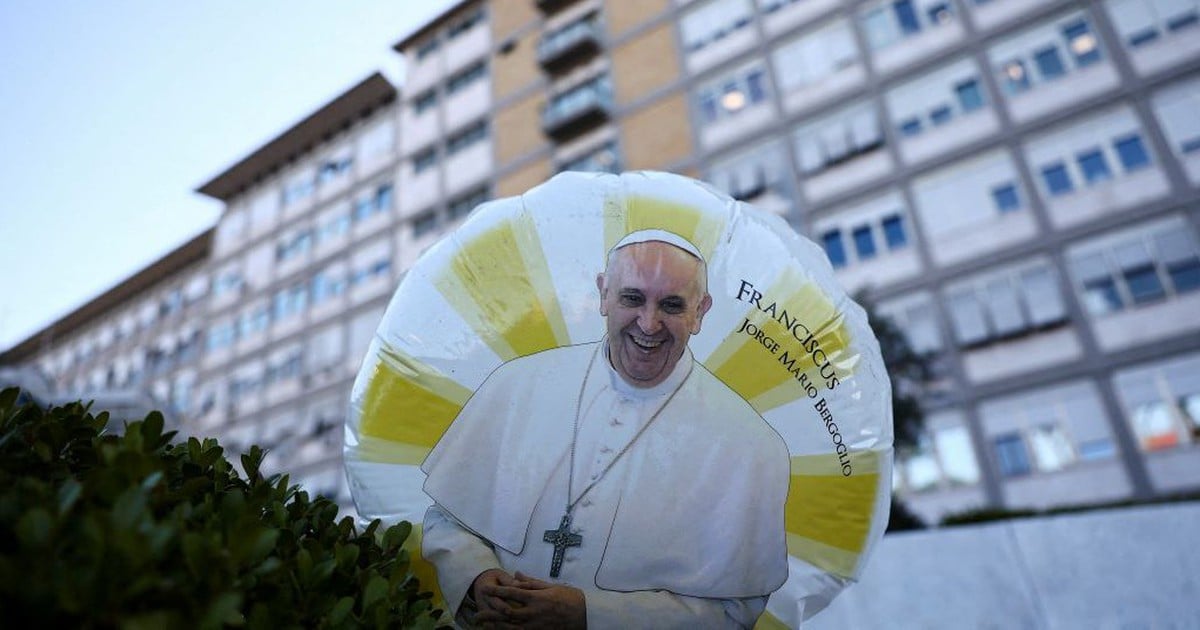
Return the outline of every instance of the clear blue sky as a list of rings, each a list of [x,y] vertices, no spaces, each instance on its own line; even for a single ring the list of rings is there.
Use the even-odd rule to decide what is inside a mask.
[[[11,346],[104,291],[215,223],[221,204],[192,192],[195,188],[377,69],[399,85],[403,63],[390,46],[451,4],[451,0],[331,1],[276,0],[183,2],[134,1],[0,0],[0,351]]]

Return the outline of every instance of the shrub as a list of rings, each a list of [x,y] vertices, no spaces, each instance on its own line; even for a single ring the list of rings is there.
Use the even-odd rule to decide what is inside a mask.
[[[337,521],[337,504],[289,485],[287,476],[265,477],[259,473],[263,452],[256,446],[240,458],[244,477],[231,465],[214,439],[173,443],[174,432],[163,433],[163,416],[157,412],[125,426],[123,436],[104,433],[108,413],[93,414],[79,403],[45,409],[17,403],[19,390],[9,389],[0,394],[0,605],[6,624],[38,626],[149,628],[194,627],[303,628],[433,627],[441,617],[410,572],[407,552],[400,547],[412,529],[404,522],[381,532],[379,520],[359,532],[350,516]]]

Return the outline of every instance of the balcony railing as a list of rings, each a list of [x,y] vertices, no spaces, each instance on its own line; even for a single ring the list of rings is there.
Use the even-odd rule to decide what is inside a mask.
[[[569,137],[599,122],[609,119],[613,109],[613,101],[611,88],[607,75],[600,77],[553,97],[542,113],[542,128],[546,134],[556,139]]]
[[[567,66],[574,62],[592,56],[601,49],[603,40],[599,24],[591,17],[573,23],[555,32],[545,35],[539,43],[537,49],[537,58],[540,65],[548,71],[555,71]]]

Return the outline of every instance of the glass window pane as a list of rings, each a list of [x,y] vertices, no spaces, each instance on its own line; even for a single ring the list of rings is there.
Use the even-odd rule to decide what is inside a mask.
[[[1169,407],[1161,401],[1154,401],[1140,405],[1134,410],[1132,424],[1143,450],[1157,450],[1175,447],[1179,444],[1179,436],[1172,418]]]
[[[1006,477],[1025,475],[1031,472],[1031,468],[1026,448],[1019,434],[1009,434],[994,438],[993,444],[1001,474]]]
[[[1000,335],[1011,334],[1025,329],[1027,326],[1014,290],[1006,278],[988,283],[986,290],[987,304],[996,333]]]
[[[869,259],[874,257],[876,253],[876,249],[872,233],[869,226],[864,225],[854,228],[852,234],[858,259],[863,260]]]
[[[1114,146],[1117,151],[1120,160],[1123,166],[1126,171],[1134,171],[1149,165],[1150,160],[1140,136],[1135,134],[1127,137],[1118,139],[1114,142]]]
[[[934,455],[929,449],[927,444],[921,444],[917,451],[909,455],[904,462],[904,470],[909,490],[918,491],[936,486],[940,478],[940,474]]]
[[[1084,281],[1084,301],[1090,313],[1098,315],[1121,310],[1123,306],[1121,298],[1116,287],[1115,282],[1111,277],[1106,277]]]
[[[1062,61],[1057,47],[1052,46],[1041,50],[1034,52],[1034,60],[1041,76],[1045,80],[1051,80],[1056,78],[1065,74],[1065,68]]]
[[[1045,472],[1060,470],[1073,463],[1076,459],[1073,449],[1065,433],[1058,424],[1045,424],[1034,428],[1031,433],[1031,444],[1039,470]]]
[[[1135,304],[1143,304],[1159,300],[1165,297],[1165,292],[1155,268],[1153,265],[1143,265],[1137,267],[1124,269],[1123,274],[1133,300]]]
[[[956,338],[960,343],[965,345],[984,340],[988,337],[987,327],[978,301],[971,290],[949,295],[947,302]]]
[[[935,126],[943,124],[947,122],[951,119],[951,110],[949,106],[942,105],[930,111],[930,119],[933,125]]]
[[[1115,447],[1110,439],[1104,438],[1082,442],[1079,446],[1079,453],[1080,459],[1087,461],[1091,461],[1111,458],[1115,456]]]
[[[1031,320],[1034,325],[1042,325],[1063,320],[1066,316],[1064,304],[1052,271],[1047,266],[1025,271],[1021,275],[1021,283],[1025,302],[1031,314]]]
[[[1073,191],[1073,186],[1069,175],[1063,163],[1058,162],[1046,166],[1041,169],[1041,173],[1047,190],[1051,196],[1056,196],[1066,194]]]
[[[1168,265],[1167,269],[1176,293],[1184,293],[1200,289],[1200,259],[1196,258],[1179,262]]]
[[[1103,155],[1098,148],[1079,153],[1076,157],[1086,182],[1090,184],[1111,179],[1111,172]]]
[[[981,476],[979,470],[968,432],[965,427],[958,426],[937,431],[934,435],[934,440],[944,475],[951,484],[977,484]]]
[[[1085,67],[1100,60],[1101,56],[1097,40],[1094,34],[1090,32],[1090,28],[1086,21],[1081,20],[1063,27],[1063,33],[1068,42],[1068,46],[1079,67]]]
[[[883,220],[883,228],[887,244],[889,249],[897,249],[906,245],[907,239],[903,223],[902,217],[898,215],[891,215]]]
[[[1014,59],[1007,62],[1002,66],[1001,71],[1004,87],[1007,93],[1012,94],[1017,94],[1026,91],[1030,86],[1029,73],[1023,60],[1018,59]]]
[[[911,0],[898,0],[892,4],[898,25],[903,33],[910,35],[920,31],[920,25]]]
[[[955,90],[961,109],[965,113],[981,108],[984,104],[983,96],[978,83],[974,78],[960,83],[955,86]]]
[[[840,230],[832,230],[824,234],[822,238],[822,243],[831,263],[834,268],[839,268],[846,265],[846,256]]]
[[[1001,213],[1011,212],[1020,209],[1020,201],[1016,188],[1012,183],[1003,184],[992,189],[992,197],[997,210]]]
[[[914,136],[919,134],[921,130],[921,125],[920,120],[914,117],[900,122],[898,127],[901,135],[908,137]]]

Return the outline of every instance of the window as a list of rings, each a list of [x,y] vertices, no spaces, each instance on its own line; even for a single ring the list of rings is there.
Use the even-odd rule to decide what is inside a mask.
[[[340,211],[330,217],[328,217],[320,227],[316,237],[317,243],[323,243],[334,240],[348,233],[350,228],[351,220],[350,214],[345,211]]]
[[[955,19],[951,5],[941,0],[893,0],[889,2],[875,3],[861,15],[862,25],[869,43],[873,49],[878,50],[920,33],[925,29],[947,23]]]
[[[1150,165],[1150,159],[1139,135],[1135,134],[1123,138],[1119,138],[1114,141],[1114,145],[1122,165],[1126,172],[1137,170]]]
[[[292,205],[310,197],[314,189],[314,182],[312,176],[305,174],[292,179],[285,187],[283,193],[283,205],[286,206]]]
[[[414,174],[419,174],[433,167],[437,162],[437,153],[435,147],[430,147],[415,154],[412,159],[413,168]]]
[[[752,24],[753,10],[750,0],[714,0],[707,3],[697,3],[699,6],[681,18],[680,25],[684,49],[689,53],[695,52],[724,39],[734,33],[742,30]]]
[[[1002,76],[1003,84],[1007,93],[1012,94],[1017,94],[1029,89],[1030,85],[1029,74],[1024,61],[1019,59],[1014,59],[1005,63],[1002,69]]]
[[[486,121],[481,121],[470,126],[466,129],[450,137],[447,143],[447,151],[449,155],[453,155],[487,138],[488,136],[488,129]]]
[[[434,211],[430,210],[414,218],[412,222],[412,234],[413,238],[420,238],[434,231],[437,227],[437,217]]]
[[[487,68],[484,62],[480,62],[471,66],[455,75],[448,80],[446,85],[447,93],[452,95],[468,87],[476,81],[487,76]]]
[[[1059,162],[1044,167],[1040,170],[1046,187],[1050,195],[1055,196],[1067,194],[1074,190],[1070,177],[1063,163]]]
[[[373,262],[362,268],[355,270],[352,274],[350,280],[350,285],[357,285],[388,274],[391,268],[391,261],[388,259],[382,259]]]
[[[429,39],[419,44],[416,49],[416,57],[418,61],[424,60],[437,50],[439,46],[439,40],[435,37],[430,37]]]
[[[807,33],[795,40],[784,44],[775,51],[771,59],[781,91],[787,92],[813,85],[857,63],[859,59],[859,54],[849,22],[842,20],[836,20],[814,31]]]
[[[992,47],[988,54],[997,75],[997,80],[1009,94],[1017,95],[1035,88],[1040,84],[1051,82],[1102,60],[1102,55],[1096,35],[1082,12],[1076,12],[1063,18],[1036,26]]]
[[[1086,244],[1072,249],[1069,259],[1084,304],[1092,315],[1101,315],[1160,301],[1193,291],[1200,287],[1200,248],[1189,227],[1180,221],[1173,219],[1160,224],[1138,229],[1097,245]]]
[[[855,245],[856,252],[858,260],[866,260],[872,258],[876,255],[876,249],[874,240],[870,226],[865,225],[854,228],[852,235]]]
[[[216,277],[213,292],[215,298],[227,294],[234,294],[240,292],[244,284],[240,271],[236,269],[226,269],[219,272]]]
[[[343,294],[347,287],[345,274],[339,266],[328,268],[318,272],[312,277],[311,286],[312,303],[316,305],[337,297]]]
[[[885,97],[898,132],[903,136],[910,137],[983,109],[987,104],[986,98],[978,79],[978,71],[972,60],[964,59],[948,66],[944,66],[889,91]]]
[[[994,448],[1001,475],[1005,477],[1010,477],[1026,475],[1031,472],[1031,468],[1026,447],[1020,435],[1014,433],[994,438]]]
[[[266,330],[270,323],[270,310],[268,306],[263,305],[244,312],[237,321],[238,331],[238,337],[243,339],[262,332]]]
[[[1075,59],[1078,67],[1085,67],[1101,60],[1101,55],[1096,39],[1087,22],[1081,19],[1063,27],[1063,34],[1068,43],[1068,47]]]
[[[822,241],[824,248],[831,263],[834,268],[840,268],[845,266],[847,262],[844,247],[840,230],[834,230],[825,233],[822,237]]]
[[[236,341],[237,335],[237,328],[233,322],[221,322],[213,325],[209,330],[207,341],[207,348],[210,352],[222,349],[230,346]]]
[[[885,218],[882,224],[888,248],[892,250],[902,248],[907,244],[907,240],[903,220],[900,215],[892,215]]]
[[[420,115],[436,106],[438,99],[437,91],[433,89],[429,89],[416,97],[413,102],[413,108],[416,115]]]
[[[1155,113],[1172,148],[1181,156],[1185,156],[1189,160],[1193,160],[1200,155],[1200,116],[1195,115],[1200,109],[1200,79],[1193,79],[1177,83],[1156,93],[1152,99]]]
[[[1086,182],[1090,185],[1097,182],[1111,179],[1112,175],[1100,149],[1096,148],[1077,154],[1076,158],[1082,173]]]
[[[1021,208],[1021,202],[1015,185],[1011,183],[1006,183],[992,188],[992,197],[996,207],[1001,214],[1016,211]]]
[[[317,183],[320,185],[325,185],[342,178],[350,173],[353,160],[351,156],[345,155],[324,160],[318,167],[317,174]]]
[[[448,220],[453,222],[463,218],[470,214],[476,207],[488,200],[490,196],[486,188],[482,188],[450,202],[448,210]]]
[[[795,134],[796,147],[801,171],[811,175],[847,162],[855,158],[875,151],[883,146],[884,140],[878,116],[873,105],[869,103],[859,103],[835,112],[831,115],[812,122],[798,129]]]
[[[278,243],[276,249],[276,260],[280,262],[288,260],[302,257],[308,253],[313,243],[313,234],[311,229],[305,229],[294,234]]]
[[[697,94],[701,115],[703,122],[710,123],[734,117],[750,106],[765,102],[768,97],[762,68],[757,66],[749,66],[736,71],[728,76],[701,88]]]
[[[608,141],[599,147],[590,151],[579,157],[563,162],[559,167],[559,172],[566,171],[598,172],[617,173],[621,172],[620,160],[617,151],[616,141]]]
[[[1050,80],[1063,75],[1067,72],[1062,61],[1057,47],[1052,46],[1034,52],[1034,61],[1043,79]]]
[[[974,79],[970,79],[959,83],[955,86],[955,90],[960,106],[962,112],[967,113],[984,106],[985,102],[979,87],[978,81]]]
[[[1151,451],[1168,449],[1200,441],[1200,355],[1190,354],[1126,370],[1116,375],[1114,381],[1126,412],[1126,418],[1132,428],[1142,450]]]
[[[463,35],[476,26],[482,23],[486,17],[482,8],[473,12],[457,22],[451,25],[447,30],[447,38],[454,39]]]
[[[961,346],[968,348],[1062,324],[1066,321],[1066,312],[1054,273],[1046,263],[1039,263],[1032,266],[988,274],[950,288],[947,292],[947,304],[955,337]]]
[[[307,303],[308,292],[306,283],[298,283],[276,293],[273,299],[273,314],[275,321],[283,321],[303,311]]]
[[[1157,41],[1168,41],[1175,33],[1188,32],[1200,21],[1200,3],[1195,0],[1110,0],[1107,4],[1114,26],[1121,37],[1130,48],[1138,48]]]
[[[372,194],[360,197],[356,200],[353,213],[355,221],[363,221],[377,214],[381,214],[390,210],[392,204],[393,188],[389,182],[378,185]]]

